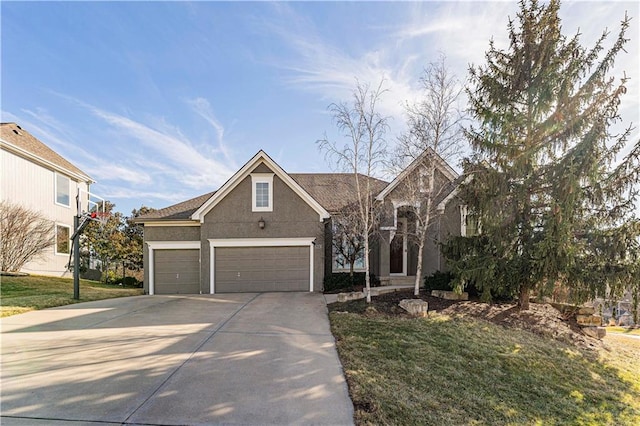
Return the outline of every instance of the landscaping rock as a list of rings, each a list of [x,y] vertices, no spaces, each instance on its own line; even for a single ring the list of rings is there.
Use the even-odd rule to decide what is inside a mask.
[[[593,307],[588,307],[584,306],[586,307],[580,307],[577,312],[578,315],[594,315],[595,313],[595,308]]]
[[[404,299],[399,302],[399,306],[406,311],[411,314],[417,316],[422,316],[422,317],[426,316],[428,309],[428,304],[426,301],[418,299]]]
[[[361,299],[365,297],[364,293],[362,292],[351,292],[349,293],[339,293],[337,296],[337,301],[340,302],[346,302],[348,301]]]
[[[602,318],[598,315],[576,315],[576,320],[579,326],[601,326],[602,324]]]
[[[606,329],[603,327],[587,326],[589,327],[583,327],[581,331],[586,336],[602,340],[606,335]]]
[[[468,292],[463,292],[459,294],[453,291],[436,290],[432,290],[431,294],[432,296],[447,300],[462,300],[466,301],[469,299]]]

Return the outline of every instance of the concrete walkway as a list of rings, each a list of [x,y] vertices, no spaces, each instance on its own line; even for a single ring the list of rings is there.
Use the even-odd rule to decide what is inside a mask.
[[[265,293],[203,296],[143,296],[86,303],[24,314],[2,319],[1,397],[2,401],[0,424],[4,425],[119,424],[187,425],[204,424],[352,424],[353,409],[330,330],[323,295],[307,293]]]

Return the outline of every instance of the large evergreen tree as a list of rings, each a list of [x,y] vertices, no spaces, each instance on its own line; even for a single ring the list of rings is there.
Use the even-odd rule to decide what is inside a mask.
[[[611,126],[621,120],[618,112],[621,96],[626,92],[627,76],[617,79],[609,76],[617,54],[623,53],[630,19],[625,16],[616,39],[606,48],[609,34],[606,30],[591,49],[581,46],[579,33],[571,37],[563,36],[558,12],[561,2],[553,0],[543,6],[535,0],[522,0],[517,18],[508,23],[510,45],[506,50],[498,49],[491,41],[484,66],[470,67],[471,83],[468,93],[476,124],[467,133],[475,154],[467,165],[475,177],[462,191],[481,227],[481,235],[454,239],[444,248],[460,283],[472,282],[487,295],[498,292],[518,294],[520,309],[527,310],[531,291],[543,292],[556,284],[566,285],[577,302],[600,294],[618,294],[626,287],[640,285],[638,253],[640,226],[634,212],[638,194],[640,142],[629,143],[632,127],[612,135]]]

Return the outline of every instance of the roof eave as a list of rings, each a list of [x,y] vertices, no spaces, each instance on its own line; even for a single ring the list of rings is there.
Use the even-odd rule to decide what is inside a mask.
[[[215,192],[207,201],[191,215],[191,220],[197,220],[203,223],[206,215],[221,200],[229,194],[250,172],[260,161],[264,161],[271,170],[303,199],[318,213],[321,222],[330,217],[328,211],[323,207],[290,176],[272,159],[262,150],[261,150],[253,157]]]
[[[452,181],[456,179],[459,175],[455,171],[445,160],[432,149],[428,148],[419,156],[415,159],[388,185],[376,196],[376,200],[380,201],[384,201],[385,197],[394,190],[407,175],[413,171],[427,154],[431,150],[435,156],[436,168],[441,171],[444,175]]]
[[[53,169],[71,177],[80,182],[84,182],[88,184],[96,183],[97,182],[87,175],[83,173],[82,174],[75,172],[63,167],[32,153],[5,140],[0,137],[0,143],[3,148],[8,148],[8,150],[28,159],[43,166]]]

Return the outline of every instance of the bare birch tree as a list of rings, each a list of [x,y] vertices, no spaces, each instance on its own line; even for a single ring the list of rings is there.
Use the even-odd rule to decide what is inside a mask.
[[[3,200],[0,204],[0,270],[8,272],[18,272],[28,262],[39,258],[45,250],[54,245],[55,241],[52,221],[46,219],[41,213]]]
[[[338,215],[334,215],[333,222],[333,236],[332,243],[333,249],[336,255],[336,260],[339,265],[343,267],[349,266],[349,274],[353,279],[355,263],[363,256],[365,247],[360,228],[360,211],[356,203],[352,203],[341,209]]]
[[[406,174],[399,189],[410,213],[410,218],[415,221],[415,226],[407,227],[407,235],[416,242],[418,249],[417,267],[414,294],[418,296],[421,280],[424,249],[431,226],[444,211],[438,205],[444,191],[451,191],[450,180],[440,171],[449,167],[447,162],[461,152],[463,139],[462,123],[465,117],[458,107],[463,87],[454,75],[450,73],[445,63],[445,56],[441,55],[438,60],[428,65],[421,78],[422,96],[416,103],[406,103],[407,131],[399,137],[395,156],[391,163],[400,170],[406,170]],[[412,162],[414,167],[405,169]]]
[[[377,227],[376,221],[378,206],[374,199],[375,195],[370,176],[382,169],[386,159],[387,145],[385,138],[388,128],[388,117],[383,116],[376,110],[383,92],[384,79],[379,84],[373,88],[369,85],[358,82],[352,93],[352,103],[341,102],[331,104],[329,108],[338,129],[347,141],[343,144],[326,138],[317,141],[320,151],[324,151],[327,158],[335,162],[337,168],[353,173],[356,190],[356,202],[359,233],[364,241],[365,289],[367,303],[371,301],[369,253],[370,253],[370,237]]]

